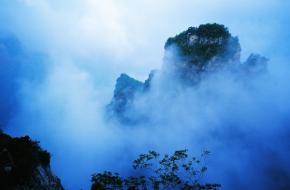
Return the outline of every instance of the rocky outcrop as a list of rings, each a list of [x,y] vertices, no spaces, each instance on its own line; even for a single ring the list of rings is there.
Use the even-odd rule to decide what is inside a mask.
[[[144,89],[144,83],[141,82],[132,78],[125,74],[121,74],[119,78],[117,80],[115,87],[114,94],[113,98],[111,102],[107,107],[107,111],[109,119],[116,118],[120,121],[124,123],[134,123],[134,121],[129,115],[127,112],[130,108],[134,99],[134,98],[137,93],[141,93]]]
[[[60,179],[54,175],[50,168],[50,154],[46,151],[41,149],[37,142],[31,140],[28,136],[17,138],[13,138],[5,134],[0,133],[0,189],[7,190],[63,190]]]
[[[30,179],[26,184],[16,186],[15,189],[16,190],[30,190],[34,189],[41,190],[64,190],[61,184],[61,183],[60,179],[53,174],[50,168],[51,167],[46,167],[38,166],[37,168]]]
[[[265,72],[267,69],[267,64],[268,60],[267,58],[257,54],[251,54],[243,65],[245,69],[248,73],[252,73],[256,74]]]
[[[165,44],[165,52],[163,66],[160,72],[175,81],[180,81],[180,84],[185,85],[188,87],[195,86],[200,83],[200,81],[210,73],[215,73],[222,70],[226,70],[233,73],[236,73],[236,77],[244,76],[246,73],[248,77],[263,73],[267,70],[267,59],[264,57],[257,54],[251,54],[243,64],[240,59],[241,49],[238,37],[234,37],[224,25],[214,24],[205,24],[198,27],[191,27],[187,30],[173,37],[169,38]],[[108,114],[110,119],[115,118],[125,124],[134,124],[147,117],[145,115],[136,117],[136,110],[132,109],[135,98],[138,95],[144,95],[151,91],[152,82],[155,78],[157,71],[152,71],[147,80],[143,83],[132,78],[125,74],[122,74],[117,80],[113,98],[111,102],[108,106]]]

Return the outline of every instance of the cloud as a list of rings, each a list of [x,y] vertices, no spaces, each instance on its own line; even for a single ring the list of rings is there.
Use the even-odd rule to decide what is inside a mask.
[[[26,20],[34,20],[33,24],[42,26],[41,32],[42,42],[48,42],[49,50],[55,53],[61,50],[63,55],[63,53],[78,54],[92,54],[99,50],[108,51],[112,51],[112,53],[124,54],[126,51],[130,51],[130,46],[126,32],[122,22],[119,10],[116,6],[116,4],[111,1],[101,1],[85,0],[74,5],[69,5],[65,8],[57,8],[58,4],[54,1],[49,1],[45,0],[37,1],[30,0],[28,1],[24,1],[23,9],[32,12],[32,16]],[[81,9],[79,10],[78,4],[81,4]],[[36,21],[33,17],[40,18]],[[35,26],[32,26],[32,33]],[[15,16],[21,16],[19,13]]]

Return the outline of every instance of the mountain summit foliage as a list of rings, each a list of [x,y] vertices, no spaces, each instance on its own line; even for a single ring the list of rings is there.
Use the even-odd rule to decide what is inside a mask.
[[[176,46],[178,50],[181,58],[183,58],[189,64],[191,64],[201,68],[206,65],[206,63],[215,57],[226,58],[222,61],[226,61],[226,59],[233,58],[239,56],[240,48],[239,42],[237,37],[233,37],[225,26],[219,24],[213,23],[215,24],[205,24],[198,27],[191,27],[187,30],[175,36],[168,39],[165,45],[165,49],[168,49],[172,46]],[[230,45],[230,49],[228,48]]]

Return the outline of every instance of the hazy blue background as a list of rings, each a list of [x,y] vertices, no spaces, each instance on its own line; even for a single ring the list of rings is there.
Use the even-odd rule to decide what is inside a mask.
[[[243,61],[252,52],[261,54],[270,58],[274,64],[270,64],[271,70],[283,79],[289,74],[287,65],[290,53],[290,2],[286,0],[266,0],[262,1],[242,0],[148,0],[140,1],[126,0],[122,1],[112,0],[0,0],[0,83],[1,87],[0,108],[0,125],[4,130],[13,135],[29,135],[33,138],[41,141],[41,145],[52,153],[53,157],[52,166],[57,175],[61,177],[64,184],[68,189],[79,189],[83,187],[88,188],[90,175],[98,169],[107,169],[115,161],[119,159],[126,161],[126,156],[117,156],[127,151],[133,142],[137,148],[136,153],[155,144],[147,142],[145,137],[150,131],[141,128],[136,131],[122,130],[115,126],[107,126],[103,120],[103,108],[111,99],[116,78],[123,72],[127,73],[136,78],[142,80],[146,78],[151,69],[158,69],[162,66],[163,47],[167,38],[177,34],[191,26],[196,26],[203,23],[214,22],[221,23],[227,26],[233,35],[238,35],[242,46],[242,57]],[[137,142],[128,137],[144,139]],[[280,107],[287,108],[289,101]],[[288,81],[283,84],[279,83],[284,88]],[[121,164],[120,168],[127,166]]]

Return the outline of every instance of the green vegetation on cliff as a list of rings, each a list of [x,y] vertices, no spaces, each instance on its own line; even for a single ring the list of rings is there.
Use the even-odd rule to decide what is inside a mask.
[[[165,45],[165,49],[167,49],[173,45],[177,47],[182,58],[185,58],[188,63],[201,67],[207,62],[216,56],[223,57],[227,56],[226,54],[231,53],[227,51],[228,46],[231,45],[231,48],[235,47],[235,51],[233,53],[240,50],[238,39],[232,37],[227,28],[223,25],[218,24],[214,23],[215,24],[205,24],[198,27],[191,27],[187,30],[179,34],[174,37],[168,39]]]

